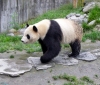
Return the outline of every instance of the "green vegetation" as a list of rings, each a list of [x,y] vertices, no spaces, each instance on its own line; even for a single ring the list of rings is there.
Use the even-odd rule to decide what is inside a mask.
[[[93,20],[97,20],[100,19],[100,8],[97,6],[95,6],[89,13],[89,19],[88,17],[89,21],[89,22]]]
[[[10,58],[14,58],[14,55],[11,55]]]
[[[82,25],[84,33],[83,40],[84,41],[87,39],[91,39],[92,42],[95,42],[96,40],[100,40],[100,32],[96,31],[95,32],[93,28],[98,24],[100,24],[100,8],[97,6],[96,6],[89,12],[88,16],[89,14],[88,22],[90,22],[94,20],[96,20],[96,21],[93,25],[89,26],[87,23],[83,23]]]
[[[89,25],[87,23],[83,23],[82,25],[84,29],[84,32],[88,31],[93,30],[93,29],[96,25],[100,23],[100,15],[99,17],[100,13],[100,8],[97,6],[96,6],[89,12],[88,16],[89,14],[88,21],[89,22],[90,22],[94,20],[96,20],[95,24],[91,26],[87,26]]]
[[[0,52],[2,53],[7,51],[8,50],[19,50],[20,51],[25,50],[29,53],[39,51],[41,51],[41,49],[38,43],[37,42],[34,44],[24,44],[21,42],[21,38],[17,36],[9,36],[5,34],[0,34]]]
[[[85,76],[79,79],[83,80],[81,81],[87,82],[93,84],[95,82],[89,78],[90,77]]]
[[[66,74],[66,73],[56,76],[51,77],[55,80],[62,79],[67,80],[66,83],[62,84],[65,85],[96,85],[93,80],[92,80],[88,77],[87,76],[83,76],[83,77],[79,79],[75,76],[71,76]]]
[[[87,32],[88,31],[93,30],[94,26],[88,26],[87,23],[84,22],[82,25],[83,29],[83,32]]]
[[[33,44],[24,44],[20,41],[21,37],[15,36],[9,36],[5,34],[0,34],[0,52],[3,53],[1,52],[6,52],[8,50],[20,50],[18,51],[26,50],[28,54],[29,53],[35,52],[37,51],[41,51],[41,48],[39,44],[37,43],[39,42],[37,42]],[[73,8],[74,7],[70,4],[68,5],[64,5],[60,7],[60,8],[56,10],[52,10],[47,12],[42,15],[28,21],[29,24],[33,24],[41,20],[46,18],[50,19],[59,18],[64,18],[67,14],[75,12],[75,13],[79,13],[81,12],[82,14],[81,9],[82,8],[75,8],[77,9]],[[99,17],[100,13],[100,8],[97,7],[97,6],[92,10],[90,11],[89,16],[89,21],[94,20],[96,17],[96,23],[92,26],[88,26],[87,23],[83,23],[83,25],[82,25],[84,29],[83,28],[84,32],[83,39],[81,40],[85,41],[87,39],[91,39],[93,43],[94,42],[97,40],[100,40],[100,32],[96,31],[93,31],[93,27],[94,28],[96,24],[100,23],[100,15]],[[15,19],[16,15],[12,16],[12,21],[11,23],[13,28],[18,29],[19,29],[19,24],[14,21],[16,21]],[[25,27],[25,23],[21,24],[20,28],[23,27]],[[70,45],[62,45],[63,48],[65,48],[69,46]]]
[[[100,32],[98,31],[91,31],[93,32],[84,33],[83,40],[84,41],[87,39],[89,39],[93,42],[97,41],[95,40],[100,40]]]
[[[78,79],[74,76],[70,76],[64,73],[63,75],[55,76],[53,76],[54,81],[55,80],[60,79],[66,79],[68,81],[72,82],[76,82],[77,80]]]

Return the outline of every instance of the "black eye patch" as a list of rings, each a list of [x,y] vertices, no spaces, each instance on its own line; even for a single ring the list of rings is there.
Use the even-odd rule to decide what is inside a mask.
[[[30,38],[30,36],[28,34],[26,35],[29,40]]]

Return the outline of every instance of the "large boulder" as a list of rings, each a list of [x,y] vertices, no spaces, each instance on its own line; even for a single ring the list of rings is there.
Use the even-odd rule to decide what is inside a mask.
[[[88,22],[88,26],[91,26],[95,24],[96,22],[96,20],[91,21],[89,24]]]
[[[97,5],[99,8],[100,6],[100,2],[92,2],[88,3],[85,7],[84,5],[83,12],[86,13],[87,13]]]
[[[82,14],[73,13],[71,13],[67,15],[66,18],[69,19],[73,20],[79,23],[80,24],[84,23],[83,22],[87,23],[88,21],[88,15],[86,14],[80,15]]]
[[[100,32],[100,24],[98,25],[96,25],[94,29],[95,30]]]

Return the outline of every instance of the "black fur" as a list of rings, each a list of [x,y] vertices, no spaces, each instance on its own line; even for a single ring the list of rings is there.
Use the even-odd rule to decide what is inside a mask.
[[[40,59],[42,63],[47,63],[52,60],[52,59],[58,55],[61,49],[60,41],[61,42],[62,41],[62,37],[63,37],[61,29],[59,25],[56,21],[52,20],[50,20],[51,23],[48,31],[44,39],[43,40],[41,39],[38,40],[41,46],[43,52],[43,56],[41,56],[41,59]],[[81,47],[80,41],[77,39],[75,41],[70,43],[71,49],[72,49],[72,53],[68,55],[70,56],[68,57],[75,57],[79,55]]]
[[[52,20],[50,20],[51,23],[48,31],[44,39],[43,40],[39,39],[39,44],[40,42],[43,51],[43,55],[40,60],[41,60],[42,63],[46,63],[50,61],[59,54],[59,53],[61,49],[60,41],[62,41],[62,32],[59,25],[56,21]]]
[[[33,31],[38,32],[38,28],[37,30],[36,26],[33,26]]]
[[[38,40],[41,46],[43,53],[43,54],[47,51],[47,47],[46,46],[40,38],[39,40]]]
[[[31,39],[30,38],[29,34],[25,35],[27,36],[27,39]]]
[[[26,27],[29,27],[29,24],[27,22]]]
[[[75,57],[79,55],[81,47],[80,41],[77,39],[73,42],[71,43],[70,44],[72,51],[72,53],[67,56],[71,57]]]

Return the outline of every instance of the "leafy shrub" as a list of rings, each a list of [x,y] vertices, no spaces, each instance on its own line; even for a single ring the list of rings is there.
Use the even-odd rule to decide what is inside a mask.
[[[93,20],[97,20],[100,19],[100,8],[97,6],[95,6],[89,13],[89,19],[88,17],[89,22]]]
[[[83,33],[84,32],[88,31],[93,30],[94,26],[90,26],[86,23],[83,23],[82,25],[83,29]]]

